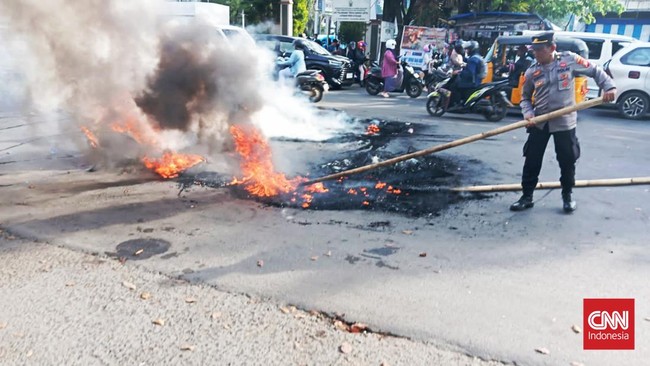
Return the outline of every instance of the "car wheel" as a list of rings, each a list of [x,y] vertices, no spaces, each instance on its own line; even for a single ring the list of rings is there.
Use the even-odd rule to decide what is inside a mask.
[[[620,98],[619,97],[618,108],[620,113],[624,118],[631,119],[640,119],[644,117],[647,113],[650,106],[650,102],[647,95],[643,93],[639,92],[632,92],[625,94]]]

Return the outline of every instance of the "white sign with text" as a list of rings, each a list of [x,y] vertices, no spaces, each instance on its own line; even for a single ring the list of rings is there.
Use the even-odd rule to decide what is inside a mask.
[[[332,15],[332,19],[339,22],[345,21],[354,22],[369,22],[370,18],[370,0],[332,0],[333,11]]]

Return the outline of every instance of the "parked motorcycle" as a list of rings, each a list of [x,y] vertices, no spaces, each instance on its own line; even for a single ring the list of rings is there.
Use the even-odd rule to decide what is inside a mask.
[[[435,86],[433,91],[429,94],[426,106],[428,113],[433,116],[440,117],[446,112],[453,113],[474,113],[483,114],[488,121],[497,122],[504,118],[507,113],[508,107],[514,107],[507,97],[506,90],[508,87],[508,80],[504,80],[496,82],[484,84],[470,91],[469,96],[466,100],[462,101],[450,106],[451,91],[445,87],[449,85],[451,78],[447,78]]]
[[[407,95],[412,98],[416,98],[421,95],[424,86],[423,82],[415,71],[413,67],[409,65],[406,61],[400,61],[400,64],[403,70],[403,77],[401,85],[394,91],[400,93],[406,91]],[[366,79],[366,91],[371,95],[378,95],[384,88],[384,79],[381,75],[381,67],[374,65]]]

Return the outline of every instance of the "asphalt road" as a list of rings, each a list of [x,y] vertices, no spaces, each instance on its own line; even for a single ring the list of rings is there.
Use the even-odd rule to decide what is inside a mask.
[[[157,180],[144,174],[112,171],[86,172],[82,157],[69,146],[51,150],[51,137],[43,135],[25,138],[30,124],[45,122],[36,117],[16,113],[2,115],[4,130],[1,184],[3,227],[17,235],[100,255],[116,253],[118,244],[131,240],[157,239],[171,243],[164,253],[132,262],[140,268],[215,286],[219,289],[341,316],[345,321],[366,323],[374,331],[387,332],[492,360],[530,365],[567,365],[574,361],[589,365],[644,364],[650,357],[650,307],[648,238],[650,233],[648,186],[576,189],[578,211],[571,215],[562,214],[559,191],[537,192],[535,209],[515,214],[507,210],[510,203],[518,198],[518,193],[498,193],[455,199],[441,210],[421,217],[370,209],[350,210],[311,210],[272,206],[233,195],[229,190],[195,186],[180,193],[177,183]],[[393,155],[474,134],[518,120],[516,112],[500,123],[490,123],[474,115],[428,117],[422,99],[370,97],[358,88],[328,93],[318,108],[337,109],[363,120],[352,125],[356,131],[371,118],[412,124],[413,133],[388,139],[379,150]],[[650,157],[650,121],[625,121],[606,108],[581,112],[578,134],[583,151],[577,170],[577,179],[647,176]],[[518,183],[525,131],[515,131],[438,154],[454,164],[453,182],[460,184]],[[581,335],[572,331],[572,325],[582,326],[582,299],[594,297],[636,298],[636,349],[632,351],[583,351]],[[301,162],[293,167],[297,170],[353,151],[354,142],[323,144],[277,139],[273,141],[275,151]],[[560,173],[550,146],[540,180],[555,181]],[[548,355],[534,351],[546,348]]]

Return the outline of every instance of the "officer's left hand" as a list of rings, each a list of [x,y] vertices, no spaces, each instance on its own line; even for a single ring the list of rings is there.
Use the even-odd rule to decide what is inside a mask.
[[[605,92],[604,92],[602,96],[603,102],[610,102],[615,101],[616,97],[616,88],[613,88],[609,90]]]

